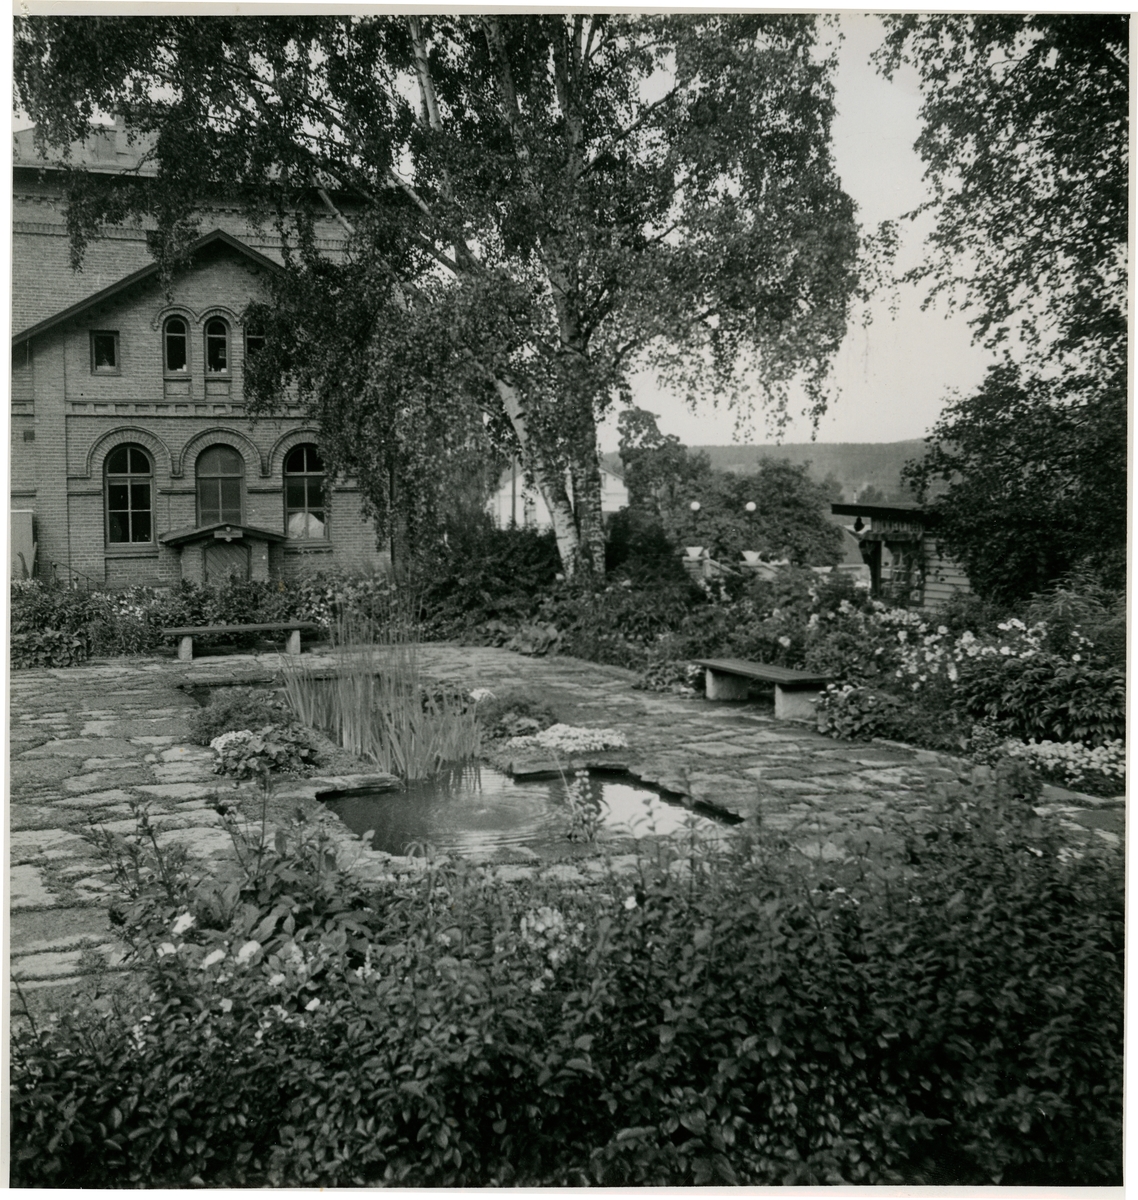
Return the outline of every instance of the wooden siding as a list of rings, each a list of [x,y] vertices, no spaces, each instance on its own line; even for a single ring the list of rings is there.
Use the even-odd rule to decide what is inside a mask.
[[[947,602],[954,592],[970,593],[971,588],[963,569],[958,563],[938,553],[936,539],[933,535],[926,534],[923,540],[923,546],[926,562],[926,570],[923,603],[923,608],[938,608]]]

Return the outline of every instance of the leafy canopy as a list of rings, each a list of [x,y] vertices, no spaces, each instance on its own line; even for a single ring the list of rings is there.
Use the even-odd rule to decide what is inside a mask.
[[[742,550],[752,550],[773,558],[785,558],[796,564],[835,565],[841,558],[842,532],[826,518],[830,498],[826,486],[810,479],[807,465],[794,465],[785,460],[762,459],[755,474],[736,474],[714,470],[706,454],[689,452],[674,435],[660,435],[653,413],[631,408],[621,415],[621,455],[625,466],[631,516],[642,540],[650,529],[660,529],[673,547],[700,545],[725,562],[738,561]]]
[[[973,311],[975,332],[987,345],[1002,346],[1018,334],[1028,354],[1046,360],[1057,354],[1114,366],[1125,356],[1128,199],[1129,79],[1127,15],[977,14],[886,16],[887,39],[876,60],[888,77],[905,61],[917,69],[922,83],[921,132],[917,145],[933,195],[921,209],[935,216],[927,258],[908,278],[931,281],[934,294],[956,295],[964,308]]]
[[[887,17],[888,36],[877,62],[888,76],[904,61],[917,67],[924,93],[919,149],[934,193],[923,209],[936,217],[926,260],[908,274],[971,312],[976,339],[1005,353],[976,394],[950,404],[930,434],[926,458],[906,471],[924,497],[937,479],[950,485],[931,505],[943,516],[942,538],[982,594],[1004,600],[1027,596],[1072,570],[1087,568],[1111,586],[1121,586],[1125,574],[1127,282],[1129,92],[1127,15],[975,15]]]
[[[332,466],[361,474],[370,507],[383,523],[395,497],[431,492],[439,455],[485,452],[485,440],[520,456],[549,501],[563,557],[596,560],[601,534],[595,423],[648,364],[691,399],[713,392],[731,403],[750,404],[758,388],[776,415],[785,417],[789,384],[800,378],[815,416],[825,410],[827,362],[844,334],[857,246],[852,203],[839,186],[829,152],[833,62],[819,53],[813,16],[780,14],[672,16],[571,14],[519,16],[34,17],[16,22],[16,94],[46,142],[63,145],[84,134],[99,112],[118,112],[145,138],[155,177],[120,181],[76,173],[71,191],[72,234],[77,251],[100,223],[141,211],[153,222],[155,250],[171,270],[199,225],[204,201],[233,196],[257,219],[275,222],[286,239],[286,277],[273,301],[265,366],[252,382],[263,408],[282,386],[297,383],[324,423]],[[318,216],[334,218],[349,238],[346,253],[328,260],[314,233]]]

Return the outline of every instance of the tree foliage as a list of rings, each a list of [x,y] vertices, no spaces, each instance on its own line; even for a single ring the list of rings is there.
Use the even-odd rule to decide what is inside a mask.
[[[673,546],[701,545],[725,561],[737,561],[744,549],[803,565],[835,565],[841,558],[841,531],[826,518],[829,505],[827,486],[810,480],[807,465],[793,465],[788,460],[762,459],[755,474],[737,474],[713,470],[706,454],[688,451],[674,435],[660,435],[653,414],[634,408],[621,414],[621,453],[625,466],[632,518],[639,519],[642,537],[646,527],[658,526]]]
[[[892,16],[878,65],[889,75],[904,61],[916,66],[925,92],[918,145],[934,195],[922,209],[936,216],[926,261],[908,274],[970,311],[977,340],[1006,352],[976,394],[951,404],[930,435],[927,457],[906,473],[925,495],[937,479],[950,485],[931,505],[944,516],[944,538],[982,594],[1004,599],[1029,594],[1079,565],[1093,566],[1103,580],[1121,586],[1125,563],[1128,166],[1129,110],[1128,19],[1127,15],[1004,15]]]
[[[99,112],[118,112],[149,142],[154,179],[111,181],[76,171],[71,190],[72,235],[77,250],[99,223],[142,211],[154,222],[154,244],[164,266],[175,269],[206,198],[226,194],[287,235],[286,264],[256,391],[263,408],[287,383],[296,383],[327,426],[332,465],[361,475],[375,515],[388,517],[393,469],[406,490],[431,489],[433,459],[494,444],[518,454],[549,505],[565,566],[601,564],[603,551],[595,425],[646,364],[691,398],[713,390],[729,402],[748,402],[755,379],[775,413],[785,415],[790,381],[802,379],[814,415],[824,410],[827,362],[844,334],[857,245],[852,203],[839,186],[829,154],[833,62],[818,53],[813,16],[775,14],[676,16],[574,15],[34,18],[16,22],[16,94],[45,142],[64,145],[85,133]],[[312,230],[317,213],[332,213],[348,234],[347,252],[336,261],[321,259]]]
[[[1013,363],[993,368],[978,392],[949,406],[931,433],[926,459],[907,465],[904,477],[925,492],[936,477],[958,480],[933,506],[942,516],[938,537],[964,567],[973,586],[981,595],[1009,603],[1044,590],[1050,583],[1077,570],[1090,568],[1096,577],[1119,589],[1125,583],[1127,515],[1127,398],[1086,379],[1059,381],[1027,376]]]
[[[988,344],[998,347],[1017,334],[1028,351],[1051,359],[1057,353],[1087,366],[1088,354],[1113,367],[1125,359],[1128,202],[1129,79],[1127,15],[975,14],[888,17],[888,37],[877,61],[888,75],[906,61],[918,70],[923,88],[922,129],[917,145],[933,195],[921,209],[935,216],[927,258],[908,277],[932,282],[935,293],[956,292],[962,306],[973,313],[975,331]]]

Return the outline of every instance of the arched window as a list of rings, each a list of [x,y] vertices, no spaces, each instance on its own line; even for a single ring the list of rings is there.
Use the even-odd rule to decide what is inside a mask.
[[[314,444],[300,444],[288,452],[284,464],[284,475],[287,537],[291,540],[327,539],[327,518],[324,494],[324,465]]]
[[[164,366],[167,373],[183,374],[188,372],[188,325],[182,317],[171,317],[164,324]]]
[[[223,523],[241,524],[242,520],[242,498],[244,471],[244,461],[240,454],[230,446],[216,445],[204,451],[197,460],[196,469],[199,526]]]
[[[107,542],[113,544],[153,542],[153,473],[150,458],[141,445],[119,445],[105,459],[105,502]]]
[[[229,357],[228,353],[229,337],[228,327],[225,321],[219,318],[213,318],[206,323],[205,330],[206,372],[212,374],[226,374],[229,370]]]

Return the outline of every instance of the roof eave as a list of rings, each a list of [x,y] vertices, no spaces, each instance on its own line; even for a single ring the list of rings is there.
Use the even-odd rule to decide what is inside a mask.
[[[159,269],[158,263],[152,263],[89,297],[72,305],[26,329],[12,335],[12,345],[27,341],[80,315],[86,310],[104,304],[141,283],[157,276]],[[258,266],[274,272],[283,270],[280,265],[221,229],[215,229],[192,244],[187,251],[188,258],[196,255],[208,245],[219,242],[232,248],[251,260]]]

